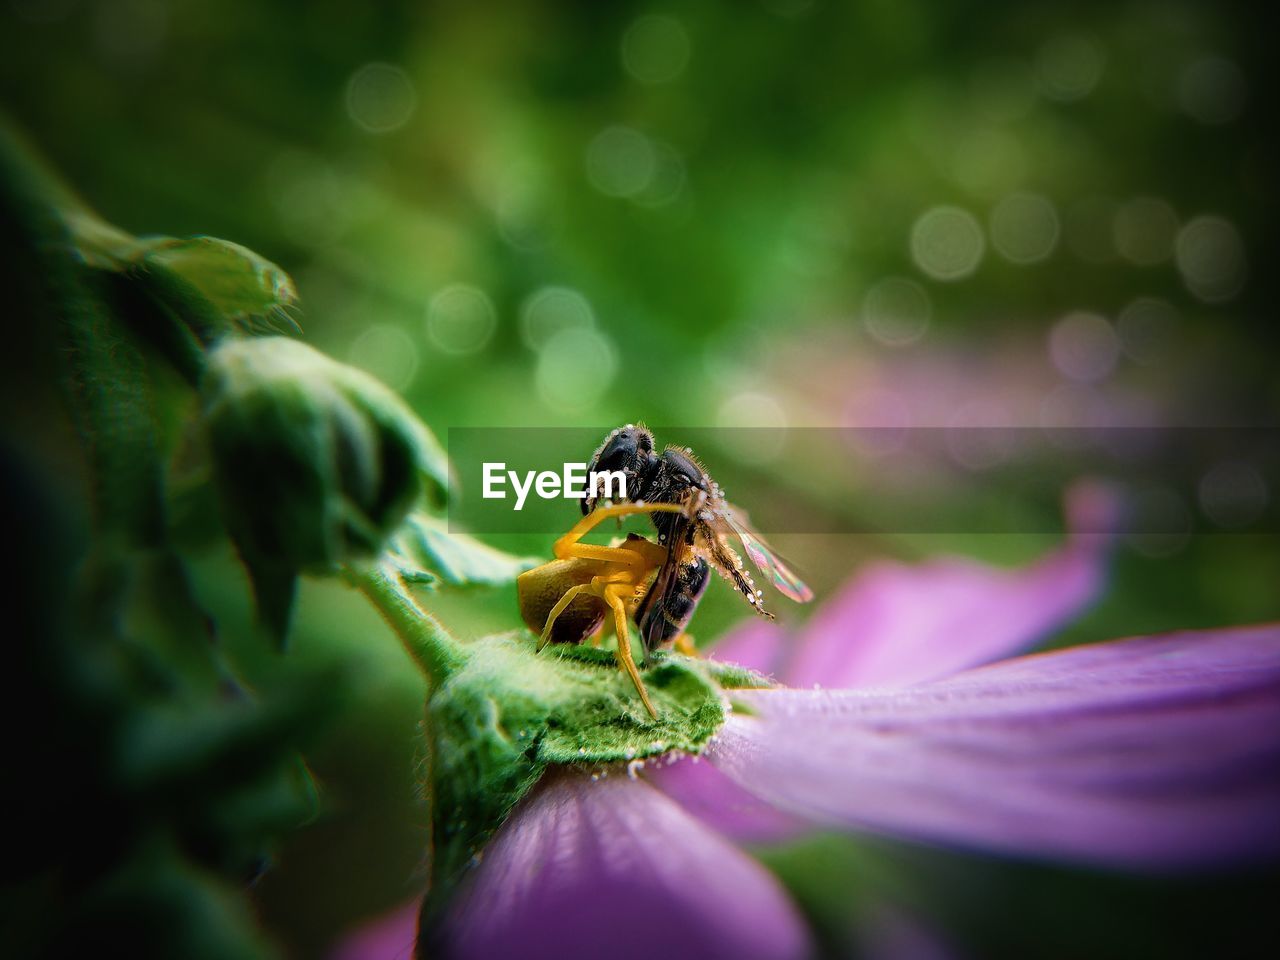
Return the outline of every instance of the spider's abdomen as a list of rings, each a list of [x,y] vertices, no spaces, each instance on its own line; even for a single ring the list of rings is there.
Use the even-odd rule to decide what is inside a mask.
[[[553,607],[571,587],[589,583],[602,572],[598,561],[577,558],[552,561],[522,574],[517,578],[518,601],[523,622],[536,634],[541,634]],[[607,604],[598,596],[584,592],[573,599],[556,619],[549,638],[550,642],[580,644],[599,629],[608,611]]]

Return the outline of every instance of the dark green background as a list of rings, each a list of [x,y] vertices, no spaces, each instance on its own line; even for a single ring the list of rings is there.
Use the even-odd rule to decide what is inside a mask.
[[[1001,397],[1014,421],[1037,424],[1044,399],[1062,379],[1047,360],[1047,336],[1062,315],[1084,309],[1115,320],[1136,297],[1161,297],[1176,315],[1154,360],[1123,355],[1097,391],[1106,404],[1170,424],[1275,423],[1275,151],[1267,128],[1274,85],[1273,36],[1241,5],[1176,3],[767,2],[668,4],[266,3],[247,0],[7,0],[0,12],[0,91],[9,114],[103,217],[135,233],[208,234],[239,241],[281,264],[297,279],[308,341],[393,381],[441,437],[449,427],[582,426],[639,420],[696,427],[746,424],[780,410],[792,426],[838,426],[856,415],[862,387],[892,385],[908,399]],[[1270,876],[1151,881],[841,841],[770,855],[834,951],[854,948],[849,926],[868,890],[887,891],[963,948],[1015,956],[1200,956],[1275,928],[1262,914],[1277,892]],[[343,930],[413,891],[426,837],[414,779],[421,691],[399,648],[374,615],[338,585],[306,583],[293,655],[303,664],[337,663],[354,677],[356,696],[310,757],[325,803],[321,821],[293,835],[251,893],[264,926],[292,957],[319,956]],[[1059,642],[1276,617],[1280,561],[1274,536],[1215,533],[1188,489],[1178,490],[1196,534],[1161,545],[1123,543],[1107,598]],[[1136,264],[1114,248],[1114,214],[1136,197],[1161,198],[1183,225],[1203,213],[1227,218],[1240,235],[1246,279],[1234,296],[1208,303],[1190,292],[1171,259]],[[923,556],[948,549],[1000,562],[1025,561],[1056,541],[1037,535],[795,535],[780,543],[824,597],[871,555]],[[876,516],[876,462],[849,476],[818,451],[763,460],[729,446],[700,452],[715,476],[750,510],[753,477],[763,471],[805,511]],[[244,673],[265,685],[281,665],[251,643],[246,589],[228,549],[191,548],[199,589]],[[950,283],[928,278],[911,259],[912,223],[939,204],[968,209],[987,232],[986,253],[972,276]],[[1055,206],[1063,233],[1043,262],[1017,266],[992,249],[987,221],[999,200],[1013,192],[1039,193]],[[905,348],[880,344],[862,322],[867,292],[894,275],[919,283],[933,307],[926,335]],[[546,286],[569,288],[591,305],[592,331],[544,356],[521,335],[529,298]],[[445,351],[426,325],[433,299],[457,283],[484,292],[494,333],[477,351]],[[395,65],[413,103],[402,125],[381,134],[362,128],[350,111],[351,80],[368,63]],[[615,126],[656,172],[633,197],[601,192],[597,136]],[[673,17],[689,57],[671,79],[644,82],[680,56],[667,44],[637,77],[623,51],[637,17]],[[440,616],[464,634],[516,626],[513,597],[506,591],[440,598]],[[17,367],[5,386],[10,430],[21,446],[46,443],[42,405],[22,405]],[[1101,58],[1082,95],[1062,100],[1052,58],[1065,48]],[[693,628],[707,642],[747,614],[727,591],[713,588]],[[1207,57],[1229,81],[1205,113],[1193,82]],[[550,536],[506,538],[508,548],[546,553]],[[1024,504],[1034,530],[1051,529],[1051,506]],[[200,527],[199,503],[176,513],[181,524]]]

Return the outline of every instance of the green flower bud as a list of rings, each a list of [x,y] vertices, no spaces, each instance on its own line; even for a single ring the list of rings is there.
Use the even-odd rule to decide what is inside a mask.
[[[202,385],[205,421],[217,483],[229,529],[254,580],[264,618],[282,635],[297,571],[331,572],[344,563],[377,555],[420,496],[424,473],[442,489],[447,481],[447,460],[437,441],[396,394],[368,374],[336,362],[303,343],[282,336],[225,341],[212,350]],[[264,597],[264,589],[288,593],[288,597]]]

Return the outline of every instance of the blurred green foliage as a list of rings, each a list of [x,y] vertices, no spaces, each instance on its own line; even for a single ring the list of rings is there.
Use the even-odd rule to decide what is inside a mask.
[[[1161,423],[1275,422],[1280,400],[1274,361],[1276,158],[1267,106],[1276,68],[1269,35],[1242,4],[840,3],[811,0],[669,4],[256,3],[240,0],[7,0],[0,9],[0,87],[4,108],[105,220],[130,232],[234,238],[293,276],[306,340],[396,387],[442,440],[451,426],[610,425],[642,418],[654,426],[844,425],[885,409],[923,424],[963,413],[1032,423],[1103,414]],[[280,722],[314,730],[306,676],[347,675],[351,692],[307,751],[320,791],[320,821],[290,836],[251,896],[261,927],[292,956],[321,956],[342,931],[415,891],[427,833],[415,792],[422,685],[376,616],[336,584],[303,582],[292,661],[285,667],[255,639],[249,590],[217,523],[214,501],[182,432],[193,402],[181,386],[183,343],[161,344],[166,366],[126,338],[101,361],[148,374],[157,389],[153,432],[132,430],[126,412],[146,397],[115,395],[106,455],[129,474],[101,515],[123,521],[147,572],[103,570],[94,589],[141,617],[164,655],[105,646],[84,674],[100,711],[83,718],[57,698],[41,707],[60,720],[25,747],[51,771],[39,797],[47,845],[92,865],[100,844],[155,831],[163,838],[107,890],[206,905],[190,922],[223,931],[224,896],[186,898],[210,881],[164,853],[175,842],[217,877],[240,876],[275,825],[298,820],[298,767],[273,762],[207,783],[129,785],[93,780],[105,731],[167,729],[153,691],[179,687],[208,744],[253,757],[237,733]],[[1155,919],[1179,932],[1161,945],[1194,956],[1208,929],[1242,924],[1272,879],[1174,887],[939,857],[898,862],[947,936],[986,952],[1133,956]],[[38,579],[13,621],[38,638],[71,589],[69,569],[85,556],[88,501],[73,429],[52,377],[60,349],[47,328],[12,322],[0,392],[32,577]],[[1277,538],[1262,532],[1125,544],[1106,601],[1055,643],[1276,617]],[[1044,535],[900,536],[778,538],[822,596],[871,554],[959,551],[1006,563],[1030,558],[1053,541]],[[822,455],[760,457],[729,447],[698,452],[748,509],[754,476],[790,489],[799,510],[875,512],[876,461],[855,477],[833,477]],[[823,931],[841,929],[843,905],[812,891],[815,878],[849,876],[865,853],[797,851],[778,867]],[[43,316],[39,279],[47,268],[10,209],[2,249],[12,317]],[[442,620],[475,636],[518,625],[510,590],[434,597]],[[283,708],[299,683],[297,715],[223,714],[227,672]],[[135,297],[162,308],[170,291],[77,276],[78,303]],[[745,615],[733,597],[712,587],[693,629],[706,642]],[[1024,882],[1041,896],[1016,917],[968,892],[974,885],[1001,897]],[[1052,346],[1102,330],[1102,368]],[[228,836],[229,808],[260,810],[272,828]],[[219,651],[190,640],[202,609],[218,610]],[[116,799],[91,817],[73,801],[87,779]],[[520,553],[545,555],[549,537],[492,541]],[[197,249],[162,247],[147,254],[168,266]],[[117,637],[120,622],[105,616],[84,637]],[[147,513],[162,476],[170,480],[163,511]],[[1178,491],[1183,508],[1203,526],[1194,491]],[[165,741],[139,732],[138,750],[167,750]],[[15,908],[30,933],[48,917]],[[190,588],[175,580],[174,554],[191,573]],[[65,655],[52,636],[39,657]],[[1081,310],[1106,324],[1066,322]]]

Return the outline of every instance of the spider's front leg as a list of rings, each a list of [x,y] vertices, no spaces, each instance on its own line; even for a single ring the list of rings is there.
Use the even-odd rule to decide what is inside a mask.
[[[646,513],[668,512],[679,513],[684,509],[676,504],[628,503],[599,508],[581,519],[553,545],[553,555],[560,560],[576,558],[635,566],[638,561],[655,568],[665,560],[667,549],[642,538],[626,541],[625,545],[614,547],[582,543],[582,538],[604,520]]]
[[[616,657],[620,666],[630,677],[646,709],[655,721],[660,717],[649,697],[631,653],[625,599],[628,595],[624,586],[614,584],[604,588],[604,597],[613,611],[617,636],[617,644]]]

